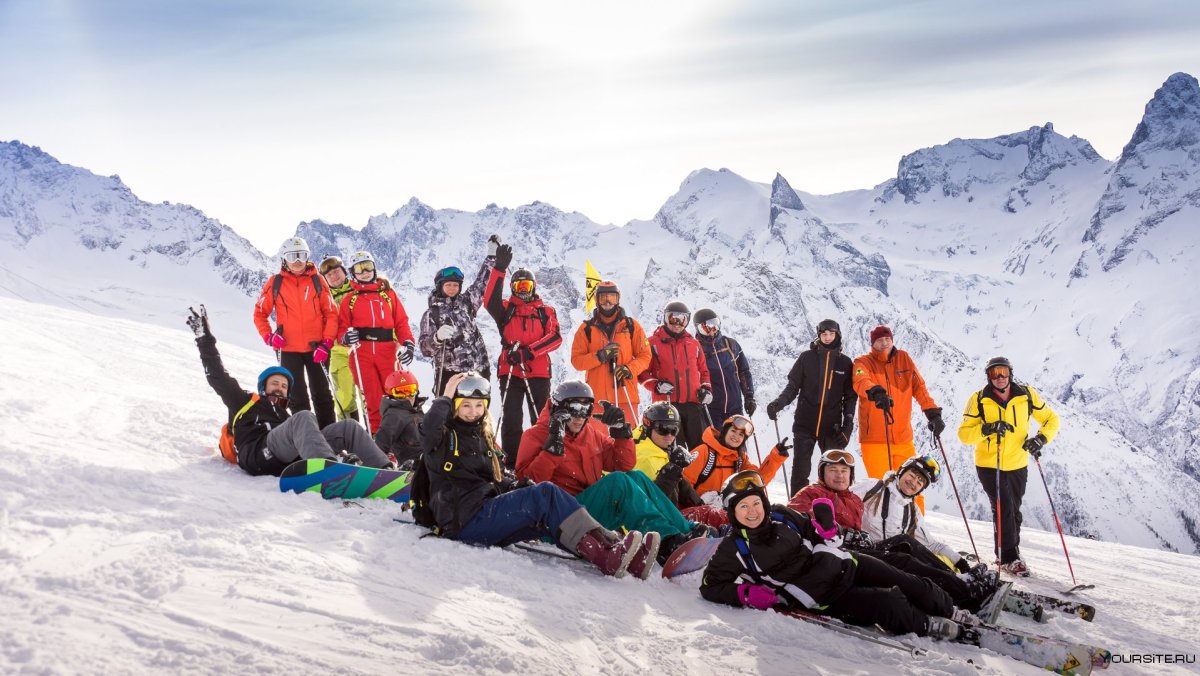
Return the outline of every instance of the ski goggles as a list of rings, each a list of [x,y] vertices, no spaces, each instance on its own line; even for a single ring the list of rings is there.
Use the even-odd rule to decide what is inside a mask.
[[[465,277],[461,269],[455,265],[441,269],[437,276],[442,279],[443,282],[461,282]]]
[[[912,464],[916,466],[915,468],[923,471],[927,478],[929,484],[935,483],[939,479],[941,471],[940,464],[937,460],[930,456],[922,456],[913,460]]]
[[[715,317],[699,324],[699,328],[705,333],[710,335],[716,333],[720,328],[720,319]]]
[[[396,387],[390,390],[390,395],[395,398],[405,398],[415,396],[418,391],[418,386],[415,384],[409,384]]]
[[[375,272],[376,268],[374,263],[370,261],[363,261],[352,266],[351,270],[355,275],[366,272]]]
[[[855,467],[855,458],[853,454],[847,451],[838,449],[834,449],[825,452],[821,458],[821,462],[834,463],[839,463],[847,465],[851,467]]]
[[[677,436],[680,430],[679,426],[675,425],[665,425],[657,424],[650,427],[651,431],[665,436]]]
[[[1006,367],[1000,366],[996,366],[989,369],[987,373],[989,380],[1006,379],[1011,379],[1011,370]]]
[[[743,415],[735,415],[725,420],[724,425],[743,432],[747,437],[753,435],[755,427],[751,419]]]
[[[525,295],[532,294],[535,288],[535,284],[533,280],[524,279],[515,281],[511,284],[513,293],[520,295]]]
[[[289,264],[297,262],[307,262],[309,255],[308,251],[290,251],[283,254],[284,261]]]
[[[340,258],[336,256],[331,255],[325,257],[321,262],[318,269],[323,276],[335,269],[344,267]]]
[[[577,400],[569,400],[563,403],[562,408],[569,412],[572,417],[577,418],[584,419],[591,416],[594,408],[594,401],[579,399]]]
[[[665,315],[667,325],[682,326],[686,326],[689,318],[690,318],[690,313],[680,312],[667,312]]]

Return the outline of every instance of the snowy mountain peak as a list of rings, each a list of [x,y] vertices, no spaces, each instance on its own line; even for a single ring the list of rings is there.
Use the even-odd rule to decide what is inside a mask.
[[[799,196],[781,174],[777,173],[772,184],[772,189],[770,201],[772,206],[788,209],[803,210],[805,207]]]
[[[1169,77],[1146,105],[1143,117],[1129,142],[1123,150],[1120,162],[1126,161],[1126,155],[1156,149],[1190,148],[1196,146],[1200,137],[1200,84],[1194,76],[1180,72]]]
[[[721,233],[727,238],[737,239],[738,235],[764,228],[768,225],[772,190],[763,184],[753,182],[725,168],[714,170],[705,168],[692,172],[681,184],[679,190],[666,201],[654,218],[666,231],[692,242]]]

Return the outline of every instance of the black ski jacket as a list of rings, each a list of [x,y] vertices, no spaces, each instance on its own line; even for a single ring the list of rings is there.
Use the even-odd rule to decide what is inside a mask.
[[[397,463],[403,464],[407,460],[415,460],[422,453],[422,440],[420,426],[424,415],[419,406],[407,399],[399,399],[384,395],[380,407],[381,422],[375,438],[376,444],[386,453],[390,452],[395,455]]]
[[[445,397],[437,397],[431,404],[421,424],[424,464],[430,480],[430,506],[442,536],[453,538],[475,515],[486,501],[502,493],[500,478],[496,475],[501,466],[495,450],[483,435],[482,423],[467,423],[451,416],[452,401]]]
[[[789,372],[787,385],[774,403],[777,408],[783,408],[799,395],[795,411],[795,427],[817,439],[843,432],[848,442],[858,399],[852,385],[853,361],[841,352],[840,335],[831,346],[825,346],[814,340],[809,349],[800,355]]]
[[[267,433],[274,427],[280,425],[290,417],[287,409],[276,406],[265,398],[261,398],[233,424],[234,417],[253,397],[252,393],[241,388],[237,380],[227,373],[216,345],[216,339],[210,335],[196,339],[208,383],[226,405],[240,468],[252,475],[279,475],[287,465],[283,462],[262,452],[266,444]]]

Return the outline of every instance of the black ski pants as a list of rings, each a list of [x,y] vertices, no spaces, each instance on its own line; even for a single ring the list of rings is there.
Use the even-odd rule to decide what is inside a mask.
[[[524,378],[506,375],[499,377],[501,397],[503,404],[503,419],[501,423],[501,447],[505,454],[505,466],[510,469],[514,468],[524,427],[524,411],[528,410],[530,427],[535,424],[550,395],[550,378]]]
[[[1028,467],[1012,470],[999,471],[999,507],[1000,517],[997,521],[997,473],[996,469],[976,466],[977,474],[989,499],[993,515],[993,522],[999,524],[1001,542],[998,548],[999,561],[1002,564],[1011,562],[1019,558],[1020,530],[1022,522],[1021,506],[1026,487],[1028,475]],[[994,528],[994,546],[996,542],[996,534]]]
[[[293,375],[293,382],[288,393],[290,410],[294,413],[303,410],[312,410],[316,416],[318,427],[322,429],[335,421],[334,405],[323,365],[313,361],[314,352],[294,352],[282,351],[280,355],[280,365],[287,369]],[[312,396],[310,406],[309,392]]]
[[[878,625],[893,634],[914,633],[921,635],[927,634],[927,620],[930,615],[948,617],[953,613],[953,603],[950,596],[928,580],[899,570],[884,562],[869,555],[855,554],[857,562],[854,585],[827,606],[826,612],[849,623],[864,626]]]
[[[902,571],[930,580],[950,596],[955,606],[973,611],[978,610],[982,599],[972,599],[969,586],[955,573],[939,561],[936,565],[925,562],[910,554],[897,551],[888,551],[870,550],[868,554]]]
[[[839,434],[828,434],[818,439],[811,431],[801,426],[797,419],[792,428],[794,447],[792,453],[793,472],[790,478],[791,484],[790,489],[793,496],[810,483],[809,478],[814,466],[813,458],[814,452],[814,447],[819,447],[821,453],[831,449],[843,449],[847,446],[845,439]]]
[[[706,407],[698,403],[676,403],[672,405],[678,410],[680,417],[680,432],[677,438],[678,442],[686,445],[689,450],[703,443],[703,432],[709,425]],[[641,424],[640,420],[634,421],[627,421],[634,428]],[[713,421],[719,433],[723,421]]]

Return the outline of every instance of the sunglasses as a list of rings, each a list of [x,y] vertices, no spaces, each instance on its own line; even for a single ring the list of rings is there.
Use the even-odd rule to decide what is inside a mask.
[[[309,256],[308,252],[302,251],[292,251],[284,254],[283,257],[287,263],[302,262],[306,262]]]
[[[366,272],[374,272],[376,269],[374,263],[367,261],[369,262],[361,262],[354,265],[351,269],[354,274],[358,274]]]
[[[855,459],[853,454],[847,451],[834,449],[824,453],[822,457],[822,461],[834,463],[843,463],[852,467],[855,465]]]
[[[651,428],[652,431],[661,435],[670,436],[678,435],[679,431],[679,426],[663,425],[656,425]]]
[[[532,280],[519,280],[512,283],[512,289],[515,294],[530,294],[534,291],[535,285]]]
[[[727,419],[724,424],[740,431],[749,436],[753,434],[755,428],[753,423],[748,417],[741,415],[734,415]]]

